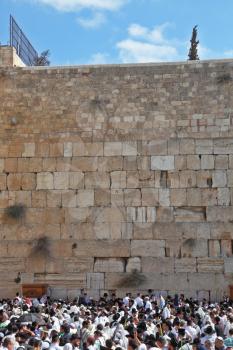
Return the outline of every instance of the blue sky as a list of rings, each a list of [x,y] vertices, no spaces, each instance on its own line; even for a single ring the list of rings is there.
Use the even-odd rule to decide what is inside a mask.
[[[96,0],[0,0],[0,44],[6,44],[8,40],[9,14],[13,15],[30,40],[34,47],[40,52],[49,48],[51,53],[50,59],[52,65],[64,65],[114,63],[131,63],[186,60],[193,25],[198,25],[198,35],[200,42],[199,53],[200,59],[219,58],[233,58],[233,23],[232,19],[233,11],[233,0],[227,0]]]

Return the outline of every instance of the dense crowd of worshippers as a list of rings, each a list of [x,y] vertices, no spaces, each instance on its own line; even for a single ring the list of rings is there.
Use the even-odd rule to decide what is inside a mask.
[[[13,300],[0,300],[0,350],[145,350],[216,350],[233,349],[233,311],[232,304],[227,297],[221,303],[210,303],[205,299],[200,301],[180,295],[163,297],[161,293],[157,294],[150,290],[147,295],[138,294],[134,296],[128,293],[122,298],[117,298],[114,293],[109,296],[106,292],[98,301],[89,298],[85,292],[71,302],[60,300],[52,300],[46,296],[38,299],[24,298],[17,294]]]

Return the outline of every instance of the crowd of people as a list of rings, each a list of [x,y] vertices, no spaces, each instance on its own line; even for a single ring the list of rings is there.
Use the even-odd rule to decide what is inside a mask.
[[[138,294],[133,297],[131,293],[127,293],[124,298],[117,298],[115,294],[110,295],[106,293],[97,301],[90,299],[85,293],[71,302],[60,300],[53,300],[45,296],[39,299],[23,298],[18,293],[13,300],[0,300],[0,350],[144,350],[216,350],[233,349],[233,310],[231,302],[226,298],[222,302],[210,304],[207,300],[198,301],[191,298],[187,299],[184,295],[169,296],[165,298],[160,294],[156,294],[149,290],[147,295]]]

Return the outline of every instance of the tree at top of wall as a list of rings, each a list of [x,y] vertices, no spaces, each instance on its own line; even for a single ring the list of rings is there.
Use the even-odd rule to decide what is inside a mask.
[[[192,32],[192,36],[190,42],[191,44],[188,56],[189,58],[189,60],[199,60],[198,52],[198,48],[199,40],[197,40],[197,25],[193,28]]]
[[[38,57],[36,57],[33,63],[34,66],[49,66],[50,64],[50,62],[48,58],[50,54],[50,51],[48,50],[43,51]]]

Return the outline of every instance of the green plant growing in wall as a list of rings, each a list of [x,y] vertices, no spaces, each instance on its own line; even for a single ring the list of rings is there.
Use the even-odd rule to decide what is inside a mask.
[[[217,77],[217,83],[220,84],[228,83],[232,81],[232,78],[230,74],[228,73],[224,73],[226,74],[223,74]]]
[[[39,238],[35,241],[34,246],[31,253],[31,256],[38,256],[36,255],[43,256],[44,258],[48,258],[50,255],[50,241],[48,237],[46,236],[44,236]]]
[[[197,40],[197,25],[193,28],[192,32],[192,36],[190,42],[191,44],[188,56],[189,57],[188,60],[199,60],[198,52],[198,48],[199,40]]]
[[[18,274],[16,278],[14,280],[15,283],[19,284],[21,281],[21,275],[19,271]]]
[[[137,288],[141,286],[145,283],[147,279],[145,275],[139,272],[138,270],[134,269],[134,270],[121,279],[117,285],[117,287],[121,288],[123,287],[125,288],[126,286],[130,288]]]
[[[10,206],[5,209],[5,213],[9,218],[16,219],[16,220],[19,219],[23,218],[25,215],[26,209],[25,205],[21,204],[15,204]]]

